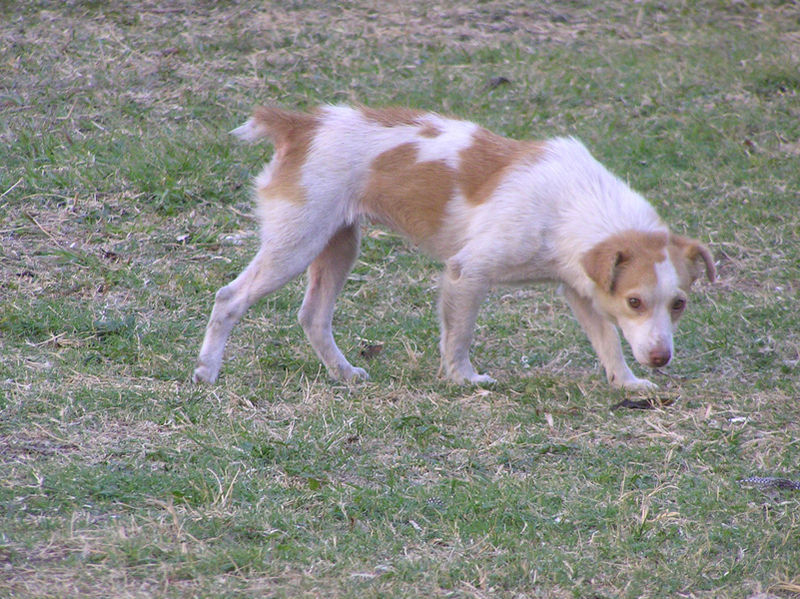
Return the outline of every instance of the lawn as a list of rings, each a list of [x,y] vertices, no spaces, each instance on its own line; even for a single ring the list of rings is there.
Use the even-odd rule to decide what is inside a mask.
[[[800,596],[800,491],[740,483],[747,477],[800,478],[800,7],[796,2],[521,1],[347,2],[76,2],[0,2],[0,597],[390,597],[783,598]],[[649,199],[675,231],[706,241],[715,256],[720,279],[698,284],[676,338],[677,358],[655,380],[654,409],[614,407],[643,397],[610,388],[587,341],[556,289],[545,286],[495,289],[480,312],[472,362],[500,382],[484,387],[450,385],[439,377],[435,304],[439,266],[389,231],[364,224],[363,250],[337,307],[337,341],[353,363],[370,371],[371,381],[350,385],[330,381],[296,323],[304,282],[297,280],[251,309],[233,332],[218,384],[198,387],[189,381],[215,292],[248,263],[258,245],[249,182],[272,152],[270,145],[243,146],[228,134],[260,102],[301,109],[327,102],[410,106],[469,118],[512,138],[576,135],[611,169]]]

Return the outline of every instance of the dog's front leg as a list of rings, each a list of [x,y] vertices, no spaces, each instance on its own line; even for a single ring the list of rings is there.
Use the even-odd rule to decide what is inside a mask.
[[[653,382],[635,376],[626,363],[616,327],[593,307],[590,300],[580,295],[573,289],[567,285],[562,285],[563,294],[580,324],[581,324],[606,371],[607,378],[612,385],[634,390],[648,389],[658,387]]]
[[[467,276],[455,262],[449,262],[442,276],[439,308],[441,324],[441,335],[440,348],[443,368],[447,377],[456,382],[487,383],[496,382],[493,378],[484,374],[478,374],[470,363],[469,351],[479,307],[487,292],[488,285],[484,278]]]

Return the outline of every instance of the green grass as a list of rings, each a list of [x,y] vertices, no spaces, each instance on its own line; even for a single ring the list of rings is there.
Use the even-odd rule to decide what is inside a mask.
[[[800,294],[800,13],[793,2],[509,2],[283,3],[232,3],[0,3],[0,542],[0,597],[787,597],[800,595],[800,493],[743,487],[736,480],[750,476],[799,478]],[[554,288],[495,289],[482,310],[473,352],[475,364],[501,381],[487,389],[454,386],[437,377],[436,264],[390,233],[366,227],[360,258],[337,308],[335,332],[345,353],[371,373],[371,382],[350,386],[329,381],[296,322],[304,285],[299,280],[252,308],[232,335],[218,385],[198,387],[188,382],[215,290],[239,273],[258,247],[247,182],[272,152],[267,146],[244,147],[226,134],[264,101],[300,108],[326,103],[400,104],[462,115],[515,138],[579,135],[603,162],[647,196],[676,231],[708,241],[718,262],[719,282],[699,285],[676,339],[678,354],[666,373],[654,375],[667,406],[650,411],[611,409],[627,395],[609,388],[583,334]],[[384,347],[370,358],[359,355],[366,343]]]

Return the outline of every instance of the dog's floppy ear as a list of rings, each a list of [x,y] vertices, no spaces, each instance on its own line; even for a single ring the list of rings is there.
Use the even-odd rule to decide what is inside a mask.
[[[692,281],[693,282],[702,276],[703,272],[703,266],[700,262],[704,263],[705,273],[710,282],[714,282],[716,278],[716,270],[713,258],[710,251],[704,244],[692,239],[678,235],[670,235],[670,243],[678,249],[680,254],[686,262]]]
[[[581,259],[581,265],[588,276],[602,289],[610,293],[614,292],[615,285],[620,269],[629,258],[625,251],[616,244],[607,241],[597,245],[583,255]]]

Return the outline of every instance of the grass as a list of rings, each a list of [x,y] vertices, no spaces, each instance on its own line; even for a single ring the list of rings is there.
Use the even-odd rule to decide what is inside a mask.
[[[165,3],[37,2],[0,4],[0,536],[1,597],[788,597],[800,595],[800,494],[743,487],[736,480],[750,476],[800,477],[797,408],[800,391],[799,281],[800,15],[796,2],[562,2],[400,3],[396,8],[357,1],[340,3],[176,2]],[[260,101],[300,108],[326,102],[408,105],[466,116],[514,138],[579,135],[602,161],[648,196],[674,229],[709,242],[721,273],[717,284],[699,286],[676,340],[679,354],[665,374],[655,375],[668,406],[649,411],[612,409],[626,394],[609,389],[582,333],[553,288],[496,289],[481,312],[473,360],[501,381],[487,389],[453,386],[437,378],[436,265],[389,232],[366,227],[362,254],[338,306],[335,324],[341,348],[373,378],[353,387],[329,381],[295,322],[303,281],[294,282],[250,311],[230,339],[220,382],[214,387],[196,387],[188,381],[215,290],[241,271],[258,245],[247,186],[271,150],[238,146],[227,134]],[[358,355],[369,344],[384,348],[368,358]]]

